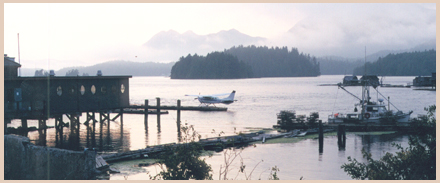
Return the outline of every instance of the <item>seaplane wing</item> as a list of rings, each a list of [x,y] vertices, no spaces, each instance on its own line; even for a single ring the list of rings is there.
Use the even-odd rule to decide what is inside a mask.
[[[232,91],[232,93],[228,93],[209,95],[184,95],[187,96],[191,96],[198,97],[195,99],[198,99],[202,106],[203,103],[204,104],[207,106],[211,104],[213,104],[213,105],[217,103],[230,104],[234,102],[235,93],[235,91]],[[229,95],[228,97],[224,98],[218,98],[218,96],[223,96],[225,95]]]

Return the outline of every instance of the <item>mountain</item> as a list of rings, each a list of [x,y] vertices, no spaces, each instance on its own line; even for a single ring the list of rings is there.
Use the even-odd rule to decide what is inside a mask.
[[[157,61],[177,61],[181,57],[190,54],[206,55],[207,54],[214,51],[221,51],[233,46],[257,44],[265,41],[267,39],[260,37],[253,37],[242,33],[234,29],[229,30],[223,30],[217,33],[205,35],[198,35],[191,31],[181,34],[173,30],[166,31],[162,31],[153,36],[153,37],[142,45],[147,48],[147,54],[149,55]]]
[[[91,76],[96,75],[98,70],[102,70],[101,71],[103,75],[121,75],[144,76],[169,76],[171,68],[175,63],[164,63],[146,62],[140,63],[142,62],[120,61],[110,61],[86,67],[71,67],[65,68],[55,71],[56,76],[65,76],[68,70],[77,69],[82,76],[84,72]]]

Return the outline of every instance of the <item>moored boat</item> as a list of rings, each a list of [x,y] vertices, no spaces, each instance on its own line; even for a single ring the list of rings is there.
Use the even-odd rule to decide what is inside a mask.
[[[368,84],[364,84],[362,87],[362,99],[353,94],[349,92],[340,84],[337,86],[342,89],[354,97],[359,99],[359,103],[355,104],[355,112],[351,113],[336,113],[329,115],[328,120],[329,123],[397,123],[405,123],[409,122],[410,116],[412,111],[405,113],[399,110],[388,100],[388,110],[383,99],[379,99],[376,101],[371,101],[370,92],[370,85],[383,97],[385,98],[377,89],[378,84]],[[390,104],[398,110],[396,112],[390,109]],[[360,111],[356,110],[359,106]]]

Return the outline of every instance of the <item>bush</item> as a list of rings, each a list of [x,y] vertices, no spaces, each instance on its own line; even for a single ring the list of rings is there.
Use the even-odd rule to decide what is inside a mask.
[[[408,148],[402,148],[400,145],[394,144],[400,151],[395,154],[387,153],[378,160],[371,159],[371,154],[362,149],[363,156],[367,159],[368,163],[360,163],[355,159],[348,158],[349,164],[344,164],[340,167],[354,179],[385,180],[436,180],[436,122],[435,115],[436,105],[424,109],[428,112],[427,117],[414,120],[413,125],[417,133],[414,135],[410,136]]]

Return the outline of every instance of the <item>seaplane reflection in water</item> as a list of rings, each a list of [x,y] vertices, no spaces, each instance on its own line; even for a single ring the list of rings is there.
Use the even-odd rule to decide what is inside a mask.
[[[235,100],[234,99],[236,91],[235,90],[230,93],[219,94],[209,95],[184,95],[187,96],[194,96],[198,97],[194,99],[198,99],[201,104],[199,106],[203,105],[206,106],[213,105],[218,103],[227,104],[227,105],[233,103]],[[218,96],[223,96],[227,95],[229,94],[229,96],[225,98],[218,98]]]

